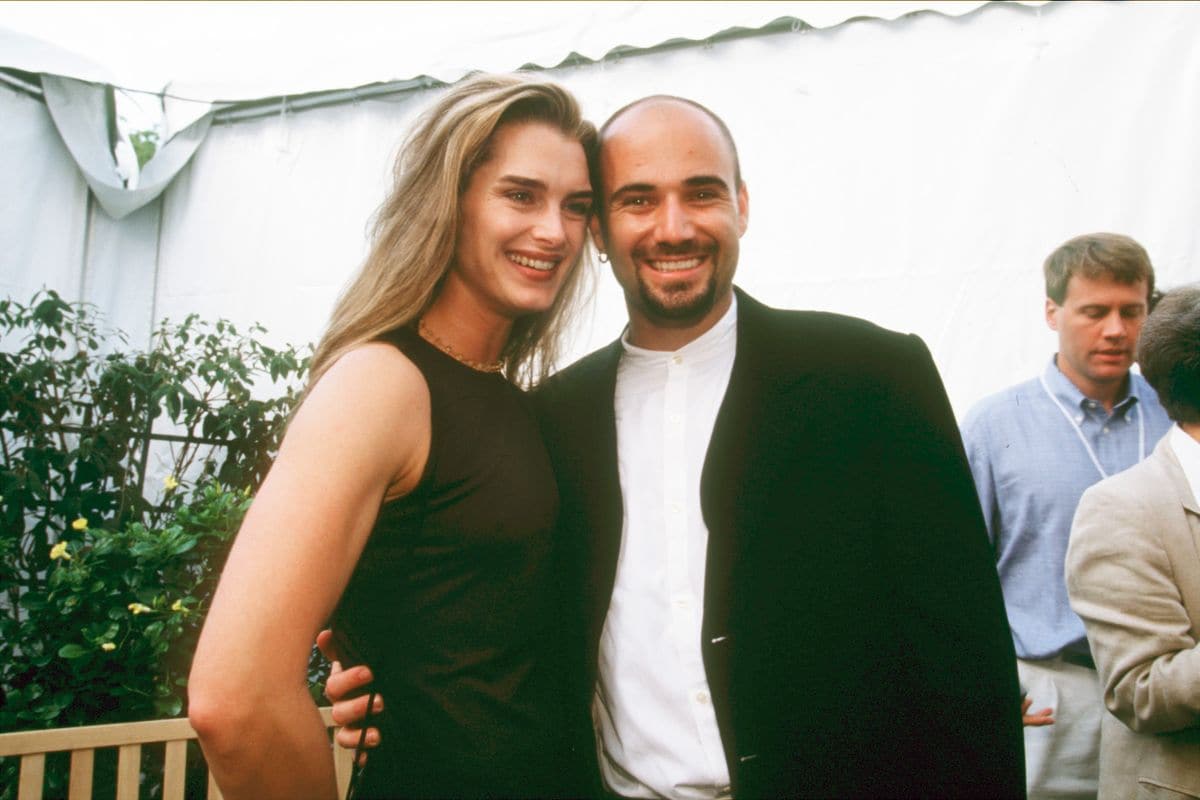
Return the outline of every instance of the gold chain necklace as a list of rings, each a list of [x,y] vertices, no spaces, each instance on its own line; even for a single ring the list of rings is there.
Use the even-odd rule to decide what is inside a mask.
[[[505,364],[502,358],[493,362],[482,362],[464,356],[432,332],[422,317],[418,322],[418,331],[421,337],[441,351],[455,360],[474,370],[487,373],[501,373]]]

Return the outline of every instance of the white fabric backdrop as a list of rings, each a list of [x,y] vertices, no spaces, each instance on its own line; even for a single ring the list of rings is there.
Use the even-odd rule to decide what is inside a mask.
[[[0,295],[24,299],[43,284],[53,287],[72,299],[78,296],[87,242],[88,189],[69,152],[58,136],[46,106],[39,100],[0,84],[0,216]]]
[[[837,310],[922,335],[933,350],[958,414],[983,395],[1037,372],[1055,347],[1042,319],[1041,259],[1060,242],[1083,231],[1111,230],[1130,234],[1147,246],[1164,287],[1199,278],[1200,154],[1200,15],[1194,5],[1061,4],[1036,8],[995,3],[954,19],[928,12],[890,21],[856,20],[828,29],[760,36],[555,70],[549,75],[576,92],[597,122],[628,101],[654,91],[684,95],[708,104],[728,121],[739,144],[751,201],[751,224],[743,243],[738,282],[761,299],[780,306]],[[193,160],[156,203],[117,223],[94,211],[85,290],[136,336],[153,319],[196,313],[265,323],[275,340],[306,341],[317,338],[337,292],[362,257],[367,218],[385,192],[391,157],[406,125],[436,94],[424,92],[213,126]],[[610,276],[599,274],[591,322],[579,328],[572,353],[581,354],[616,336],[624,318],[621,296]],[[7,287],[35,283],[5,251],[20,229],[0,229],[0,276]],[[43,255],[48,272],[81,259]],[[2,175],[23,168],[5,153]],[[79,225],[66,234],[78,249]]]

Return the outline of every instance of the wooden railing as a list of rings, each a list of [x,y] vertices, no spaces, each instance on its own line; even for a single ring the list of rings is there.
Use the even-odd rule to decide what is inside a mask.
[[[140,780],[142,745],[165,743],[162,800],[183,800],[186,774],[186,750],[188,742],[197,736],[186,718],[175,719],[0,734],[0,757],[20,756],[20,767],[17,800],[43,800],[46,757],[50,753],[70,752],[70,766],[67,797],[71,800],[91,800],[93,792],[93,771],[95,751],[101,748],[117,748],[116,800],[137,800]],[[333,746],[339,796],[344,796],[349,781],[353,752]],[[207,800],[221,800],[221,794],[210,774],[207,780]],[[325,724],[333,729],[330,708],[320,709]]]

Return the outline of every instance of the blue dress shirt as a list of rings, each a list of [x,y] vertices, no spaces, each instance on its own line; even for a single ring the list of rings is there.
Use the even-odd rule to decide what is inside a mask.
[[[1139,375],[1131,373],[1128,394],[1108,413],[1102,404],[1086,397],[1057,367],[1053,357],[1043,375],[983,399],[968,413],[962,424],[962,435],[992,543],[1017,656],[1024,659],[1045,659],[1067,650],[1087,652],[1084,624],[1070,608],[1064,577],[1064,563],[1071,524],[1080,496],[1090,485],[1131,466],[1149,454],[1172,425],[1150,385]]]

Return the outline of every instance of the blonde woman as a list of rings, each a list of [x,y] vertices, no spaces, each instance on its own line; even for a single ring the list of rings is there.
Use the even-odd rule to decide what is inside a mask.
[[[561,739],[550,564],[558,492],[549,461],[522,392],[513,384],[534,382],[553,362],[558,334],[576,291],[592,196],[588,165],[597,138],[570,95],[558,86],[511,77],[479,76],[454,87],[419,121],[397,160],[395,186],[378,215],[373,247],[362,269],[337,304],[313,361],[310,384],[275,461],[235,541],[196,652],[189,690],[191,719],[225,798],[332,798],[336,793],[329,742],[304,682],[313,637],[330,619],[343,657],[369,663],[387,707],[375,719],[384,740],[365,769],[358,797],[559,795],[557,740]]]

